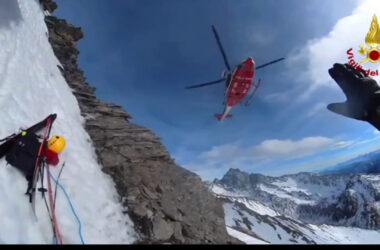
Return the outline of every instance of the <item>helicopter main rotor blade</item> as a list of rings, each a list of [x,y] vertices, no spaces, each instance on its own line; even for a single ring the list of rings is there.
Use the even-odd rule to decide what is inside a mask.
[[[281,61],[285,59],[286,58],[279,58],[279,59],[269,62],[265,64],[263,64],[259,66],[258,66],[255,68],[256,70],[266,67],[270,65]]]
[[[230,66],[224,50],[222,45],[218,34],[214,25],[212,25],[212,29],[218,44],[220,50],[222,54],[224,62],[229,72],[230,70],[231,72],[231,68]]]
[[[201,84],[189,86],[184,89],[190,89],[202,87],[215,84],[220,83],[226,80],[227,79],[224,78],[217,80]]]

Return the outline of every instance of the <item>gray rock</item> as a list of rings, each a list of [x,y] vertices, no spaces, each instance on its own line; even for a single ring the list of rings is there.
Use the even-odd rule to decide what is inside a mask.
[[[182,227],[180,223],[179,222],[175,222],[174,224],[173,222],[174,228],[173,227],[174,233],[174,239],[176,240],[180,243],[184,243],[185,241],[185,240],[182,234]]]
[[[42,5],[44,9],[45,10],[49,11],[51,13],[58,7],[56,3],[54,1],[50,0],[43,0],[45,1],[40,0],[40,2]]]
[[[155,217],[152,222],[153,222],[153,232],[154,240],[159,241],[165,241],[169,240],[174,233],[174,229],[172,224],[167,222],[161,218],[157,217]]]

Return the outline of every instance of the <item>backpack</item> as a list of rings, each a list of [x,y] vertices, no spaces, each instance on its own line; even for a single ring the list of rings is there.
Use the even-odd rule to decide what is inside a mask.
[[[28,182],[28,188],[26,194],[30,195],[30,199],[32,203],[35,188],[38,178],[38,173],[41,173],[42,192],[45,191],[43,187],[43,173],[41,170],[42,159],[38,159],[39,155],[39,151],[42,143],[36,133],[44,128],[48,128],[50,133],[51,124],[57,118],[57,114],[51,114],[43,120],[35,124],[22,132],[15,134],[13,134],[5,138],[0,140],[0,142],[5,142],[0,145],[0,159],[5,156],[7,163],[20,170],[25,176]],[[46,139],[49,135],[47,133],[44,137],[44,144],[46,144]],[[36,166],[36,161],[39,160],[39,166]],[[42,151],[40,157],[44,157]],[[47,145],[43,145],[45,150]],[[36,172],[36,176],[34,176],[34,172]],[[55,162],[58,160],[54,158]]]
[[[14,141],[6,155],[6,160],[9,164],[18,169],[23,173],[28,181],[29,185],[31,185],[33,174],[41,143],[38,138],[39,138],[34,132],[30,132],[21,136]]]

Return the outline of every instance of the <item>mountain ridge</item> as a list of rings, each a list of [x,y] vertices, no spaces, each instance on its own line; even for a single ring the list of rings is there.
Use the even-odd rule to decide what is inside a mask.
[[[313,173],[302,173],[273,177],[266,176],[259,174],[249,174],[237,169],[230,169],[222,179],[214,181],[209,187],[224,203],[227,225],[241,232],[241,228],[249,231],[272,243],[296,243],[315,244],[319,243],[340,242],[337,238],[324,236],[320,238],[315,232],[334,234],[332,230],[340,230],[349,234],[353,233],[361,235],[358,239],[364,235],[376,235],[380,230],[380,174],[339,174],[328,175]],[[288,239],[286,241],[277,237],[277,233]],[[375,239],[371,237],[371,242],[380,242]]]
[[[377,150],[372,152],[361,155],[352,159],[328,168],[326,168],[321,171],[319,171],[319,173],[324,174],[332,174],[355,173],[365,173],[369,174],[374,173],[380,173],[380,150]]]

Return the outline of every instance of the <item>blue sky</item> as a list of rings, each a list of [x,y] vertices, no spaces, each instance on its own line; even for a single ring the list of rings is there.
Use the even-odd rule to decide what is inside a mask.
[[[246,171],[274,175],[293,173],[301,171],[315,171],[378,148],[378,135],[369,124],[345,118],[332,113],[325,108],[329,102],[345,101],[344,96],[333,81],[329,79],[327,71],[338,58],[344,60],[346,47],[335,48],[324,44],[326,39],[335,40],[333,31],[342,29],[337,24],[347,22],[357,9],[361,10],[357,0],[320,0],[284,0],[124,0],[57,0],[59,7],[55,14],[84,29],[85,38],[79,42],[80,53],[80,65],[84,70],[89,83],[97,88],[97,96],[102,100],[122,105],[133,117],[132,122],[149,127],[158,135],[179,164],[199,174],[205,179],[220,178],[230,167],[239,168]],[[194,90],[184,90],[185,86],[218,79],[225,67],[211,31],[212,23],[216,26],[231,64],[235,65],[252,55],[258,65],[283,56],[289,59],[258,72],[257,77],[262,79],[263,83],[250,107],[238,106],[233,109],[234,118],[219,124],[213,114],[221,112],[224,92],[223,84]],[[317,57],[329,58],[333,61],[321,62],[313,66]],[[372,17],[374,10],[368,10],[360,13]],[[369,24],[366,20],[364,32],[368,32]]]

